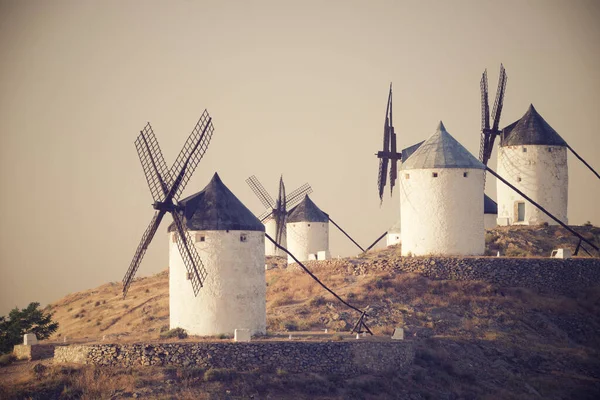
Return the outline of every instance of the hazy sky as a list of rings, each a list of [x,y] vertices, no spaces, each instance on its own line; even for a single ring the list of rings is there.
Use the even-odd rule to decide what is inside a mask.
[[[289,191],[308,181],[314,189],[313,200],[365,247],[395,222],[400,212],[397,193],[380,207],[376,184],[378,161],[373,154],[380,149],[389,81],[394,82],[394,123],[401,149],[430,136],[441,119],[450,133],[477,156],[479,144],[480,110],[479,79],[487,67],[493,100],[501,61],[509,75],[502,127],[523,116],[530,102],[587,162],[600,169],[600,3],[596,1],[144,1],[0,1],[0,296],[0,314],[31,301],[51,302],[67,294],[122,279],[141,236],[152,216],[151,199],[133,143],[144,123],[151,121],[169,167],[205,107],[213,117],[216,135],[183,195],[201,190],[216,170],[229,188],[256,214],[264,210],[244,180],[254,173],[273,194],[282,173]],[[570,154],[569,221],[575,225],[590,220],[600,225],[600,182]],[[140,267],[139,275],[153,274],[168,267],[167,217]],[[333,256],[357,254],[353,245],[331,226],[331,251]],[[495,199],[495,180],[488,178],[488,193]]]

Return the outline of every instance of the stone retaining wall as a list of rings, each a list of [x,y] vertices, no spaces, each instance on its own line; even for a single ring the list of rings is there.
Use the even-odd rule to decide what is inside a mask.
[[[392,268],[397,271],[418,273],[433,279],[464,280],[482,280],[504,287],[525,287],[544,293],[554,293],[571,296],[576,295],[587,289],[600,284],[600,259],[594,258],[555,259],[547,258],[525,258],[483,257],[455,258],[429,257],[404,257],[393,260]]]
[[[15,345],[13,349],[13,353],[18,360],[36,360],[45,358],[49,358],[53,357],[54,353],[55,346],[47,344],[37,344],[33,345]]]
[[[54,361],[61,363],[76,363],[123,367],[142,366],[168,366],[214,368],[232,368],[242,371],[252,370],[257,368],[274,371],[279,368],[291,373],[313,372],[350,376],[365,373],[377,373],[392,370],[401,370],[413,362],[414,350],[412,343],[404,341],[382,342],[356,340],[335,342],[266,342],[176,343],[148,344],[105,344],[61,346],[56,348]]]

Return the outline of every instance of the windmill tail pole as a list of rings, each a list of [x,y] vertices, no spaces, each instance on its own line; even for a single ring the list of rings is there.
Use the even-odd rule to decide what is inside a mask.
[[[589,245],[597,251],[600,251],[598,247],[590,242],[581,235],[572,229],[549,212],[522,192],[499,175],[488,167],[486,165],[486,170],[498,179],[508,186],[543,212],[559,224],[581,240]]]
[[[367,252],[372,248],[382,239],[383,239],[388,232],[386,231],[371,244],[365,251],[366,252]]]
[[[367,315],[365,311],[359,309],[351,305],[345,301],[323,283],[302,263],[291,253],[287,249],[280,245],[272,238],[267,234],[265,232],[265,237],[271,241],[275,246],[283,251],[289,255],[299,265],[318,283],[326,290],[342,303],[348,307],[362,314],[364,313]]]
[[[586,166],[596,175],[596,177],[600,179],[600,175],[577,153],[567,144],[567,148]]]
[[[365,251],[351,236],[347,233],[336,223],[330,218],[329,217],[329,221],[333,223],[345,236],[349,239],[363,252],[365,252]]]

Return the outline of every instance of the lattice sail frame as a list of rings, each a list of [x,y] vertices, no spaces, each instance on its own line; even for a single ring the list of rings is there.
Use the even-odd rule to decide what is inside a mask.
[[[168,170],[161,151],[151,126],[147,124],[138,137],[135,142],[136,147],[152,196],[155,201],[154,208],[157,209],[137,248],[131,263],[123,279],[123,296],[125,296],[141,263],[142,259],[166,212],[171,212],[177,228],[176,234],[178,247],[189,275],[194,294],[197,295],[207,274],[205,268],[185,227],[182,216],[178,212],[174,202],[178,200],[189,180],[206,151],[211,140],[214,129],[211,118],[205,109],[202,115],[184,145],[172,167]]]

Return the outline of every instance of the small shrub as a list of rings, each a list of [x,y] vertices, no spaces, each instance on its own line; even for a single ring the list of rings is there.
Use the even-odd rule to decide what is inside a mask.
[[[332,336],[332,340],[337,341],[343,341],[343,336],[340,334],[336,334]]]
[[[14,357],[12,353],[11,355],[10,353],[8,354],[4,354],[0,356],[0,366],[6,366],[13,362],[14,361]]]
[[[124,304],[123,307],[123,308],[128,309],[129,307],[129,305],[128,304]]]
[[[587,221],[582,225],[587,227],[591,227],[594,225],[590,222],[592,221],[587,220],[589,221]]]
[[[309,301],[309,305],[312,307],[321,306],[319,305],[324,305],[326,302],[325,298],[322,296],[319,295],[314,297]]]
[[[160,334],[161,339],[162,338],[168,338],[166,339],[173,338],[184,339],[188,337],[187,333],[184,329],[180,328],[175,328],[170,330],[169,330]]]
[[[39,379],[43,377],[43,375],[47,372],[48,368],[48,367],[40,363],[36,363],[32,368],[31,370],[35,378]]]
[[[106,304],[106,300],[104,300],[103,299],[102,304]]]
[[[285,376],[289,373],[287,371],[281,368],[277,368],[276,373],[277,376]]]
[[[222,382],[229,381],[233,380],[236,376],[236,371],[231,369],[221,368],[212,368],[207,370],[204,374],[204,381],[215,381]]]
[[[74,309],[72,307],[68,309],[67,312],[70,312]]]
[[[221,339],[227,339],[229,338],[227,334],[222,333],[216,336],[218,337],[216,338]]]
[[[165,332],[169,330],[169,326],[167,325],[162,325],[159,332],[161,333]]]
[[[101,304],[100,301],[96,301],[94,305],[96,307],[100,305]]]
[[[298,326],[296,322],[291,320],[289,321],[285,321],[283,324],[284,329],[288,331],[296,331],[298,330]]]
[[[145,291],[145,293],[149,293],[151,291],[147,288]]]

